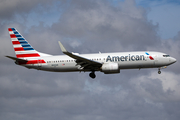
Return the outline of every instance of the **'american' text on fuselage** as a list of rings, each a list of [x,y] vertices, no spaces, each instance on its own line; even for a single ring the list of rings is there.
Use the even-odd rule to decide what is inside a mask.
[[[126,61],[134,61],[145,60],[145,56],[143,55],[130,55],[129,53],[129,56],[112,56],[112,57],[109,55],[106,60],[107,63],[108,61],[110,62],[114,62],[123,61],[121,62]]]

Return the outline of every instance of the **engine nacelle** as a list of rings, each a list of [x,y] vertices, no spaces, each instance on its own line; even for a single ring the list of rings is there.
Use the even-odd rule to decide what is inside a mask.
[[[101,68],[101,71],[105,73],[103,74],[111,74],[116,73],[120,73],[120,69],[119,68],[118,63],[104,63]]]

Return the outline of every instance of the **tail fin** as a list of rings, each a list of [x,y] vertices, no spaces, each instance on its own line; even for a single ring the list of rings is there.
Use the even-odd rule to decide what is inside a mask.
[[[34,57],[40,57],[39,53],[35,50],[34,49],[21,34],[14,28],[9,28],[9,30],[8,28],[9,32],[12,42],[17,59],[18,58]]]
[[[13,57],[7,56],[7,57],[17,61],[19,65],[20,64],[32,64],[45,63],[45,61],[40,57],[45,56],[52,56],[47,54],[41,53],[39,52],[34,49],[22,35],[14,28],[8,28],[11,40],[12,40],[12,42],[14,49],[17,59],[16,59]]]
[[[44,54],[39,52],[34,49],[22,35],[14,28],[8,28],[9,32],[11,38],[15,53],[17,58],[37,58],[43,56],[49,56],[48,54]]]

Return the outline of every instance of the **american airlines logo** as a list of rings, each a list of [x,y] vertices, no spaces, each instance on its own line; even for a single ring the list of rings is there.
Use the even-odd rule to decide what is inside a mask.
[[[155,59],[151,56],[148,57],[152,60],[153,60]],[[146,55],[151,55],[149,53],[145,52]]]
[[[121,62],[126,61],[134,61],[145,60],[145,56],[143,55],[130,55],[129,53],[129,56],[112,56],[112,57],[109,55],[106,60],[107,63],[108,61],[110,62],[123,61]]]

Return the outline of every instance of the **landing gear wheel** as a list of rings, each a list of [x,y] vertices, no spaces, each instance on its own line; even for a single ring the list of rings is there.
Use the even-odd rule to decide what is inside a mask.
[[[94,72],[91,72],[89,75],[90,77],[94,79],[96,76]]]
[[[159,69],[158,74],[161,74],[161,71]]]

